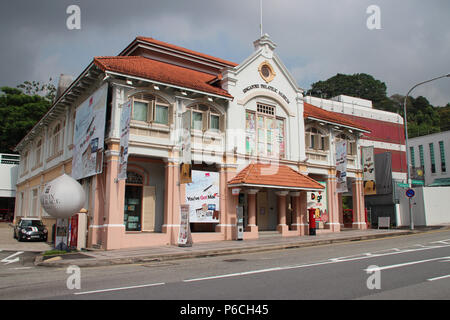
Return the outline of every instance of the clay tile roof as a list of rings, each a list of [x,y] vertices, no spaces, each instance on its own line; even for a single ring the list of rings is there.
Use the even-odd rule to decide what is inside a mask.
[[[304,103],[304,118],[313,118],[337,124],[345,125],[346,126],[364,131],[370,132],[370,129],[356,122],[351,120],[343,114],[338,113],[325,110],[305,102]]]
[[[288,166],[275,164],[269,165],[270,164],[252,163],[239,172],[235,177],[228,182],[229,186],[252,186],[267,187],[283,189],[306,190],[323,190],[325,187],[313,179],[296,171]]]
[[[162,62],[140,56],[116,56],[114,57],[94,57],[94,63],[104,71],[109,71],[156,81],[162,83],[213,94],[229,98],[234,98],[225,90],[207,83],[216,78],[216,75],[214,75]]]
[[[154,44],[167,48],[182,52],[199,57],[210,60],[233,67],[237,66],[239,64],[232,62],[219,58],[205,54],[181,47],[148,37],[139,36],[135,39]]]

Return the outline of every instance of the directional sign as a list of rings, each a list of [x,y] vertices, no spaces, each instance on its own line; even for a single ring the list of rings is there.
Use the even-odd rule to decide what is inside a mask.
[[[410,198],[414,197],[415,193],[413,189],[409,189],[406,191],[406,195],[409,199]]]

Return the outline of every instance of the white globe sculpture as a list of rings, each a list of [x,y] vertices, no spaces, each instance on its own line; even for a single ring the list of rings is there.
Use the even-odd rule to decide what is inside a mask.
[[[79,212],[83,207],[85,203],[85,194],[81,185],[73,178],[65,174],[62,175],[46,184],[40,199],[41,204],[45,211],[50,215],[57,218],[68,218]]]

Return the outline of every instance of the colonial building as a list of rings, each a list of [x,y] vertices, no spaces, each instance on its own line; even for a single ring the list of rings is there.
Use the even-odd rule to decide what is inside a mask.
[[[297,236],[307,234],[307,207],[315,207],[319,232],[340,232],[342,225],[342,203],[339,193],[351,189],[353,209],[352,227],[366,229],[361,160],[361,136],[371,132],[366,126],[344,115],[306,103],[304,93],[275,52],[276,44],[265,34],[254,42],[255,52],[239,64],[145,37],[138,37],[116,57],[96,57],[60,96],[49,111],[16,147],[26,165],[21,166],[17,188],[18,197],[16,204],[18,215],[42,217],[48,225],[54,223],[35,200],[42,191],[45,184],[64,173],[76,177],[86,192],[85,208],[88,213],[88,245],[108,249],[177,244],[180,227],[180,205],[189,204],[193,242],[235,239],[237,205],[244,208],[245,239],[256,238],[264,231],[278,231],[281,236]],[[121,111],[129,100],[132,104],[126,180],[118,179],[121,130]],[[94,119],[86,126],[88,131],[102,132],[101,140],[76,142],[81,125],[79,116],[87,105],[94,108],[104,105],[104,124],[100,129]],[[192,183],[180,183],[180,168],[184,115],[190,114]],[[345,159],[339,159],[338,145],[345,146]],[[338,161],[345,160],[347,165],[344,171],[336,166]],[[80,170],[95,173],[79,175]],[[80,160],[82,167],[73,167]],[[87,142],[90,147],[80,150]]]

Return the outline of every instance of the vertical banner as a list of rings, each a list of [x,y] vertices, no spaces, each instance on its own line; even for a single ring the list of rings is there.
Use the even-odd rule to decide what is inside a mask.
[[[180,225],[178,241],[178,245],[181,246],[190,246],[192,245],[192,241],[190,231],[189,210],[189,205],[183,204],[181,205],[180,206],[180,215],[181,213]]]
[[[362,147],[362,159],[363,171],[364,195],[376,195],[376,182],[375,167],[374,146],[369,147]]]
[[[327,186],[326,182],[317,181],[326,188],[324,190],[318,191],[307,192],[307,209],[315,208],[315,217],[316,221],[320,221],[324,223],[328,222],[329,218],[328,214],[327,199]]]
[[[347,186],[347,176],[346,172],[347,166],[347,141],[343,140],[336,143],[336,173],[337,193],[343,193],[348,191]]]
[[[128,147],[129,141],[130,128],[131,112],[132,102],[131,100],[123,104],[122,109],[121,115],[120,130],[120,150],[118,172],[118,180],[126,180],[127,176]]]
[[[212,172],[192,170],[192,183],[188,183],[186,186],[186,203],[189,204],[190,210],[190,215],[189,220],[193,223],[219,223],[219,213],[220,197],[219,195],[220,177],[218,172]]]
[[[101,173],[103,168],[103,161],[104,139],[108,85],[106,83],[78,107],[76,111],[74,135],[74,144],[72,164],[72,177],[77,180]]]
[[[181,149],[181,155],[180,180],[180,184],[191,183],[192,181],[192,170],[191,163],[192,159],[191,146],[191,111],[189,110],[182,113],[182,126]]]

